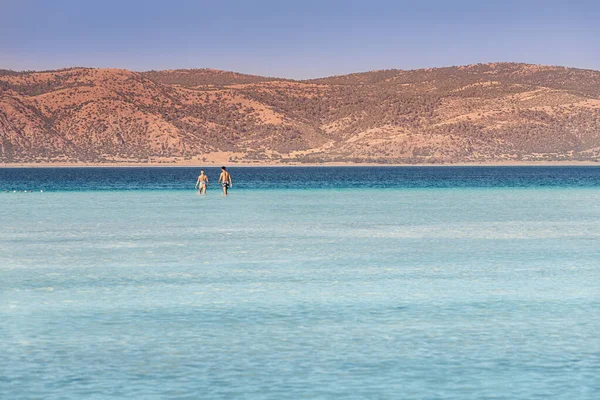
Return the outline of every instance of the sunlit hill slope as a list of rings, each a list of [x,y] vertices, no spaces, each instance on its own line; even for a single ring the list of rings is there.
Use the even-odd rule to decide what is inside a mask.
[[[92,162],[165,162],[180,161],[248,163],[318,163],[323,162],[434,163],[575,160],[597,160],[600,156],[600,71],[510,63],[498,63],[410,71],[396,70],[376,71],[304,81],[271,78],[206,69],[135,72],[125,70],[80,68],[39,72],[19,72],[0,70],[0,163]]]

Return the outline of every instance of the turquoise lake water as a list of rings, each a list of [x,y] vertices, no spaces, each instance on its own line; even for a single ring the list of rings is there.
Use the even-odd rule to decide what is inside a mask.
[[[0,169],[0,399],[591,399],[600,399],[600,168],[389,168],[232,168],[234,187],[226,199],[213,183],[206,197],[196,195],[193,187],[198,170],[186,168],[142,169]],[[210,178],[216,182],[217,169],[207,169]]]

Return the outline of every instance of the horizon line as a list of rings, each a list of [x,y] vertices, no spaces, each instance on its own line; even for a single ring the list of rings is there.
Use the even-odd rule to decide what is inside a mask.
[[[0,68],[0,71],[7,71],[19,74],[56,72],[80,69],[107,70],[119,70],[137,73],[160,72],[195,71],[209,71],[225,73],[231,73],[243,75],[271,79],[294,81],[307,81],[348,76],[362,74],[377,72],[394,71],[404,72],[434,70],[438,69],[483,66],[485,65],[489,66],[497,64],[509,64],[527,66],[532,66],[571,69],[586,71],[600,72],[600,70],[589,68],[572,67],[563,65],[557,65],[509,61],[491,61],[489,62],[483,62],[459,65],[452,65],[406,69],[398,68],[388,68],[367,70],[310,78],[301,79],[281,77],[265,75],[261,75],[230,70],[207,67],[185,68],[152,69],[148,70],[141,70],[113,67],[72,66],[53,69],[29,70],[24,69],[20,70]]]

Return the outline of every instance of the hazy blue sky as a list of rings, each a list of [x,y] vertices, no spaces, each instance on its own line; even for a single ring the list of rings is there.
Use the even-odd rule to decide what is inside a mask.
[[[71,66],[117,67],[139,70],[207,67],[274,76],[297,78],[314,77],[377,69],[397,68],[406,69],[497,61],[514,61],[600,69],[600,0],[542,1],[524,0],[386,1],[378,0],[360,1],[214,0],[210,1],[46,0],[0,0],[0,69],[50,69]]]

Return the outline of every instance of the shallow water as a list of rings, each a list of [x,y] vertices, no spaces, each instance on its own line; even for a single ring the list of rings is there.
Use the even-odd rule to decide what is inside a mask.
[[[0,190],[33,189],[34,193],[0,193],[0,399],[208,398],[285,399],[309,398],[378,399],[596,399],[600,397],[600,320],[597,316],[600,305],[600,168],[315,168],[233,169],[234,185],[231,196],[223,198],[214,184],[205,198],[193,193],[196,170],[181,168],[104,170],[0,170]],[[336,173],[342,182],[329,179]]]

